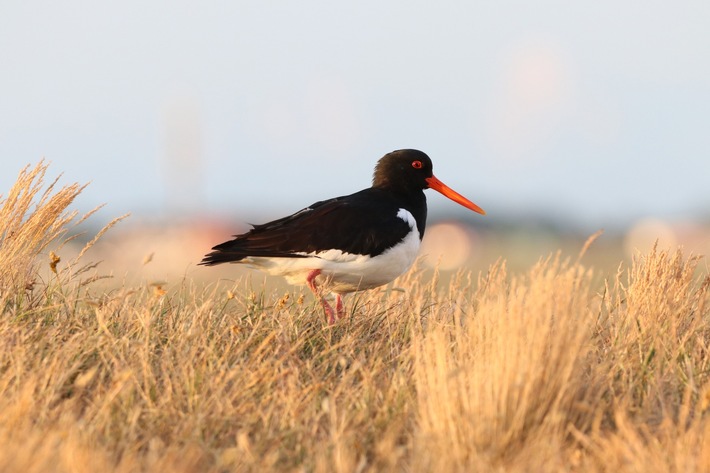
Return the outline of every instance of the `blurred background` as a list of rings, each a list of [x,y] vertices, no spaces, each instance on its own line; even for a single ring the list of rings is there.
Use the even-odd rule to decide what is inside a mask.
[[[384,153],[401,148],[418,148],[432,156],[437,177],[488,211],[482,218],[429,190],[430,215],[424,251],[427,266],[483,268],[500,257],[519,269],[559,248],[575,256],[588,236],[601,228],[605,231],[588,252],[590,264],[610,268],[658,240],[665,247],[684,246],[689,253],[710,252],[710,3],[706,1],[592,2],[539,1],[467,2],[364,1],[346,5],[323,1],[298,2],[74,1],[57,2],[4,0],[0,6],[0,193],[6,195],[21,167],[45,158],[64,182],[92,182],[75,205],[81,212],[108,203],[91,221],[98,226],[123,213],[132,212],[95,250],[113,272],[154,277],[189,274],[209,278],[227,271],[194,267],[202,255],[213,245],[258,223],[289,214],[316,201],[369,187],[373,165]]]

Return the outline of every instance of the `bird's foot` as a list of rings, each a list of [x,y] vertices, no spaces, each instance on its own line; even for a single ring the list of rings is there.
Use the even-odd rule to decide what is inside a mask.
[[[323,296],[321,302],[326,313],[327,321],[329,325],[333,325],[339,317],[337,313],[333,308],[326,300]]]
[[[344,306],[341,294],[336,294],[336,300],[335,309],[330,305],[324,297],[321,297],[321,302],[323,306],[326,313],[328,323],[332,325],[338,320],[344,317],[345,313]]]
[[[306,281],[308,286],[315,295],[320,298],[321,303],[325,311],[328,324],[333,325],[337,319],[341,318],[344,312],[342,299],[339,293],[336,297],[336,308],[334,309],[321,294],[322,292],[318,287],[315,280],[321,273],[320,268],[309,272]]]
[[[336,294],[336,318],[340,319],[344,317],[345,313],[344,306],[341,294]]]

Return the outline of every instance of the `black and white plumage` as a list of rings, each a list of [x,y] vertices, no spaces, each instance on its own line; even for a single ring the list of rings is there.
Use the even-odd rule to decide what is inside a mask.
[[[483,210],[446,186],[433,175],[431,160],[424,152],[409,149],[391,152],[379,160],[375,169],[372,187],[355,193],[318,202],[289,216],[267,223],[253,226],[251,230],[217,246],[199,263],[207,266],[225,263],[243,263],[271,274],[283,276],[292,284],[306,284],[317,294],[324,289],[336,294],[336,311],[322,298],[322,302],[331,323],[342,314],[342,294],[376,287],[386,284],[409,269],[416,258],[426,225],[427,210],[424,189],[432,188],[469,209],[484,214]]]

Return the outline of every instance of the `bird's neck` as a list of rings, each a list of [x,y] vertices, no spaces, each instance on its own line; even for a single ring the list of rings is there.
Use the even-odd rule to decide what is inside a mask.
[[[420,189],[413,190],[409,189],[405,189],[387,188],[386,191],[393,196],[396,201],[398,206],[405,209],[412,214],[417,224],[417,228],[421,239],[423,236],[426,225],[427,211],[427,205],[425,193]]]

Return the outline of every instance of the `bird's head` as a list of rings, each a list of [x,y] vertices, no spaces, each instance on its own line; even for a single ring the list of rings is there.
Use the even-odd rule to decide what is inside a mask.
[[[382,157],[376,165],[373,177],[373,187],[380,188],[385,188],[407,193],[430,188],[435,190],[457,203],[478,213],[485,215],[485,211],[475,204],[450,188],[434,176],[431,159],[423,152],[412,149],[404,149],[391,152]]]

